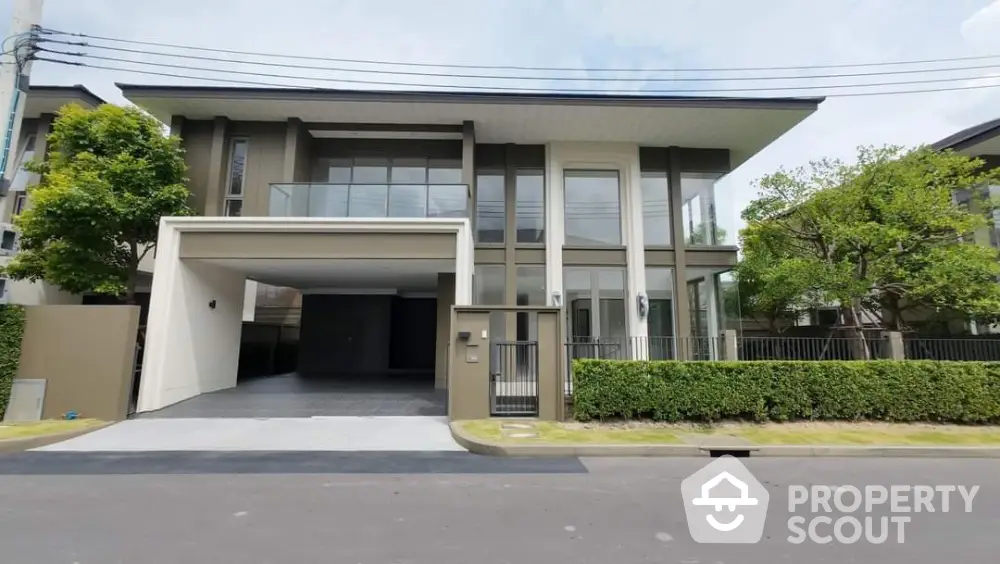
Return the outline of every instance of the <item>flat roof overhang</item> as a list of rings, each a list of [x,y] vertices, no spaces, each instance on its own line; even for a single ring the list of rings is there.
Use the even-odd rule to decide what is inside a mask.
[[[729,149],[734,169],[813,113],[823,98],[733,98],[662,96],[639,96],[466,92],[361,91],[341,90],[163,86],[118,84],[126,98],[168,123],[174,115],[192,119],[224,117],[237,121],[283,121],[294,117],[310,123],[343,123],[453,125],[469,121],[475,122],[477,142],[539,144],[564,141],[637,143],[644,146],[674,146]]]
[[[950,149],[962,154],[971,156],[988,155],[1000,155],[1000,118],[999,118],[961,130],[931,145],[934,150],[943,150]]]
[[[170,240],[175,241],[177,259],[210,264],[240,273],[249,279],[268,284],[307,290],[344,288],[413,291],[435,290],[439,273],[458,273],[460,257],[470,262],[472,242],[467,219],[428,220],[424,219],[229,218],[166,218],[160,228],[171,230]]]
[[[82,85],[68,86],[40,86],[30,86],[25,102],[23,118],[28,119],[36,119],[45,114],[56,114],[65,104],[76,103],[86,107],[95,107],[107,102]]]

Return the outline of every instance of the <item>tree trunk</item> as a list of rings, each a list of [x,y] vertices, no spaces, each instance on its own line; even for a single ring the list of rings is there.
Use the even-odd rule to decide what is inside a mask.
[[[845,325],[844,330],[848,336],[851,355],[852,359],[857,360],[870,360],[871,358],[869,347],[861,325],[856,305],[852,303],[850,306],[841,308],[842,317]]]

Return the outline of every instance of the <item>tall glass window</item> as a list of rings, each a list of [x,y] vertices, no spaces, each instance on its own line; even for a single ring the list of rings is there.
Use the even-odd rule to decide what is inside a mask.
[[[684,173],[681,177],[681,184],[683,208],[683,223],[685,243],[690,246],[707,246],[736,245],[738,233],[737,215],[734,203],[715,197],[720,183],[720,174],[704,174]]]
[[[545,277],[545,266],[516,266],[516,305],[535,306],[546,306]],[[538,337],[537,330],[537,313],[518,312],[516,318],[516,339],[520,341],[537,341]]]
[[[671,242],[671,230],[668,183],[668,176],[666,171],[660,172],[642,172],[641,183],[641,189],[643,201],[643,222],[644,246],[669,246]]]
[[[605,170],[565,170],[564,175],[564,208],[565,244],[583,246],[617,246],[622,245],[619,171]]]
[[[721,343],[719,337],[726,327],[725,310],[725,290],[733,291],[733,279],[729,270],[704,268],[690,268],[686,269],[691,333],[691,357],[696,360],[719,359]]]
[[[224,215],[232,217],[243,216],[243,210],[244,193],[249,140],[242,138],[231,140],[231,147],[229,169],[229,176],[224,203]]]
[[[545,208],[544,203],[544,169],[519,169],[516,174],[515,197],[516,243],[544,243]]]
[[[28,135],[25,140],[24,148],[22,150],[20,156],[14,164],[14,173],[9,190],[12,192],[23,192],[27,190],[32,173],[24,169],[25,164],[34,160],[36,149],[36,135]]]
[[[567,320],[571,345],[571,353],[576,357],[627,358],[629,354],[625,300],[625,268],[593,268],[565,267],[564,272],[565,300],[567,308]]]
[[[648,340],[647,354],[649,359],[654,360],[675,359],[674,300],[674,279],[673,268],[646,268],[645,276],[646,290],[649,300],[649,308],[647,316]]]
[[[492,171],[480,171],[477,176],[476,187],[476,240],[480,243],[504,243],[506,217],[504,199],[504,186],[505,178],[503,169]]]
[[[473,283],[474,289],[474,305],[505,305],[505,267],[501,265],[475,265]],[[506,331],[505,316],[503,312],[493,312],[490,316],[489,339],[493,341],[506,339]]]

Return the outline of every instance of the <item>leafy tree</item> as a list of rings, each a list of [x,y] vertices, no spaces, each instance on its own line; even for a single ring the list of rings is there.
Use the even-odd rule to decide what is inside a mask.
[[[839,303],[843,328],[856,340],[856,358],[868,358],[868,350],[861,327],[862,311],[882,320],[885,312],[893,314],[889,326],[902,329],[904,310],[921,307],[935,311],[948,310],[969,318],[996,319],[1000,314],[1000,264],[996,248],[969,243],[974,233],[988,227],[986,214],[993,208],[981,187],[1000,180],[1000,171],[985,171],[982,160],[923,148],[907,151],[899,147],[861,148],[855,165],[827,159],[793,171],[781,170],[760,180],[761,195],[742,213],[747,225],[742,234],[744,256],[739,271],[745,278],[749,311],[769,315],[815,302]],[[968,206],[955,204],[954,194],[970,194]]]
[[[158,121],[137,109],[106,105],[90,110],[73,104],[61,109],[47,140],[50,151],[47,161],[31,163],[27,168],[42,175],[41,184],[31,190],[32,206],[16,219],[20,232],[21,250],[5,269],[12,279],[44,280],[72,293],[90,292],[118,296],[133,304],[140,260],[154,248],[160,216],[190,215],[182,149],[178,138],[165,136]]]

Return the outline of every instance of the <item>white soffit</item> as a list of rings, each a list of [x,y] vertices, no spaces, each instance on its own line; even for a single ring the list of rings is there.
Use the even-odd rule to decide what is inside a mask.
[[[293,116],[305,122],[399,124],[460,124],[464,121],[474,121],[477,142],[538,144],[563,141],[618,142],[654,146],[674,146],[731,149],[734,167],[751,157],[814,112],[819,101],[794,103],[764,100],[754,101],[686,100],[664,104],[615,103],[599,100],[592,103],[537,103],[508,100],[500,102],[452,100],[446,101],[402,100],[328,99],[270,95],[257,98],[235,94],[228,98],[216,92],[199,93],[197,89],[174,95],[170,91],[159,93],[152,86],[147,93],[125,87],[126,97],[168,123],[173,115],[198,120],[224,116],[236,121],[285,121]]]

